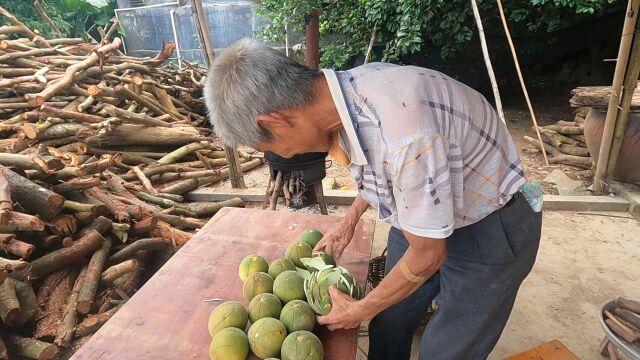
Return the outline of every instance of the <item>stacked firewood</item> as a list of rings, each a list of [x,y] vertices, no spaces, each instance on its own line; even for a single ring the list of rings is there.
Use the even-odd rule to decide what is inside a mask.
[[[578,111],[573,121],[559,121],[552,125],[542,126],[538,127],[548,158],[550,164],[562,164],[569,165],[584,169],[591,169],[593,162],[586,145],[583,126],[585,120],[584,116],[584,112]],[[538,140],[528,136],[524,136],[524,140],[528,143],[535,146],[539,150],[541,150],[540,144]]]
[[[97,41],[86,42],[81,39],[44,39],[0,7],[0,13],[13,25],[0,27],[0,251],[0,359],[16,358],[50,359],[63,350],[69,352],[99,328],[174,251],[189,240],[193,231],[204,226],[207,219],[224,206],[245,206],[240,198],[224,202],[185,202],[183,195],[201,186],[225,180],[229,175],[225,152],[215,146],[205,123],[202,90],[205,71],[185,61],[182,68],[161,66],[174,50],[174,44],[166,44],[155,58],[135,58],[120,53],[121,39],[112,37],[119,26],[114,22]],[[246,172],[263,162],[258,155],[240,152],[241,167]]]

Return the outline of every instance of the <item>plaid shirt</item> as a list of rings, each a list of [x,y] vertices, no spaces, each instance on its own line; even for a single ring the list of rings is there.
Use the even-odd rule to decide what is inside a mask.
[[[506,127],[497,116],[493,108],[480,93],[437,71],[411,66],[400,66],[382,63],[372,63],[346,71],[323,70],[344,127],[339,136],[341,148],[350,155],[350,168],[361,196],[378,211],[379,218],[396,227],[416,235],[434,238],[446,238],[457,228],[475,223],[507,203],[511,197],[526,181],[516,149]]]

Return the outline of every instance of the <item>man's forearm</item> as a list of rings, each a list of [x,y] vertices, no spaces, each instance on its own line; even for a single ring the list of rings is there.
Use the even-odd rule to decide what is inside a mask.
[[[359,302],[363,312],[367,314],[366,318],[370,319],[385,309],[392,305],[397,303],[414,292],[428,279],[435,273],[446,259],[446,250],[444,240],[440,239],[432,239],[417,237],[405,232],[405,236],[409,239],[410,245],[408,249],[391,271],[386,275],[381,283],[363,299]],[[399,265],[404,262],[411,273],[417,278],[422,278],[422,281],[416,283],[415,279],[410,279],[402,271]]]
[[[369,204],[359,195],[354,199],[354,201],[347,211],[344,217],[345,222],[354,229],[356,225],[364,212],[369,208]]]

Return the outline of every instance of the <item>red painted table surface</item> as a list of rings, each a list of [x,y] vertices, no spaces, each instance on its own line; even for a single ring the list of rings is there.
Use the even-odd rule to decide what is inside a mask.
[[[209,359],[208,350],[211,339],[207,329],[208,315],[220,302],[204,302],[205,299],[219,298],[239,301],[247,305],[242,295],[242,284],[237,271],[240,262],[247,254],[260,254],[270,262],[283,256],[287,244],[296,240],[305,229],[314,227],[325,233],[341,219],[335,217],[250,209],[224,208],[165,264],[71,359],[76,360],[143,359],[166,360]],[[361,221],[357,227],[353,241],[347,248],[338,263],[351,271],[361,285],[365,282],[373,237],[373,222]],[[323,342],[326,360],[354,360],[357,348],[357,329],[330,332],[324,327],[316,326],[315,332]]]

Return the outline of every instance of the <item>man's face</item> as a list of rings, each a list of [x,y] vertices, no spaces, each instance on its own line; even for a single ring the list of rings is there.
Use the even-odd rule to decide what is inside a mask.
[[[295,155],[311,152],[324,152],[328,151],[330,144],[330,137],[323,133],[315,126],[313,121],[305,119],[303,112],[293,111],[287,111],[276,114],[264,115],[258,116],[258,123],[275,137],[272,141],[258,144],[255,148],[260,151],[269,151],[285,158],[289,158]]]

